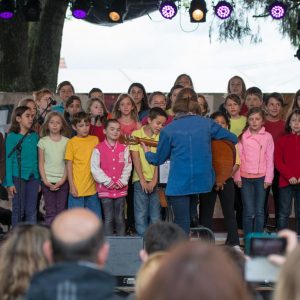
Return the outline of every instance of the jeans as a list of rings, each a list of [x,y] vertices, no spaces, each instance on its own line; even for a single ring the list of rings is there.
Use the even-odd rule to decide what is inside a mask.
[[[136,181],[134,184],[134,205],[135,227],[138,235],[143,236],[148,226],[160,220],[160,203],[156,187],[153,192],[148,194],[143,191],[140,182]]]
[[[124,236],[125,234],[125,218],[124,214],[125,202],[125,197],[121,197],[116,199],[108,198],[101,198],[102,207],[103,211],[104,219],[104,226],[105,236],[109,236],[113,235],[114,231],[114,224],[117,237],[118,236]]]
[[[197,227],[198,225],[198,219],[199,221],[198,214],[198,206],[199,198],[197,194],[193,195],[192,195],[190,199],[190,216],[191,226],[193,227]]]
[[[237,224],[234,211],[235,189],[232,177],[226,181],[224,185],[224,189],[217,191],[213,188],[211,192],[202,194],[200,194],[200,224],[207,228],[212,229],[213,214],[217,195],[219,196],[224,218],[225,223],[228,234],[226,244],[232,246],[239,245],[239,238],[237,228]]]
[[[50,226],[56,216],[61,212],[66,209],[67,205],[68,194],[69,190],[69,185],[67,180],[57,191],[52,191],[46,186],[43,183],[41,184],[42,192],[44,198],[46,215],[45,216],[45,223]]]
[[[299,184],[297,185],[289,185],[285,187],[280,188],[279,191],[279,200],[278,225],[278,229],[280,230],[286,228],[288,228],[288,224],[290,213],[291,215],[292,202],[293,196],[294,198],[295,211],[295,215],[297,222],[297,233],[299,236],[300,232],[300,186]]]
[[[12,200],[12,225],[13,227],[20,222],[36,223],[37,219],[37,200],[40,181],[32,176],[27,180],[21,178],[21,191],[19,194],[19,181],[17,177],[13,177],[13,183],[16,188],[17,192],[14,196]],[[21,220],[18,219],[19,215],[19,209],[20,211]],[[18,198],[20,194],[20,199]],[[20,202],[20,207],[19,205]]]
[[[178,225],[184,230],[187,235],[189,235],[190,227],[190,206],[191,196],[189,195],[184,195],[182,196],[167,196],[167,201],[174,214],[174,222]]]
[[[265,195],[266,191],[264,188],[264,181],[265,177],[255,178],[246,178],[242,177],[242,185],[241,192],[243,207],[243,220],[244,236],[246,237],[247,234],[253,232],[264,232],[264,211]],[[253,217],[254,219],[254,225],[253,222]]]
[[[90,209],[92,211],[100,218],[102,217],[102,213],[101,208],[100,201],[97,195],[97,194],[86,196],[79,197],[75,197],[70,194],[69,193],[68,202],[68,208],[73,208],[78,207]]]
[[[278,227],[277,225],[279,206],[279,179],[280,175],[279,171],[275,168],[274,169],[274,177],[272,182],[272,186],[267,188],[266,192],[265,203],[265,225],[267,224],[269,215],[268,210],[268,206],[269,194],[272,187],[272,191],[274,203],[275,217],[275,222],[276,228]]]

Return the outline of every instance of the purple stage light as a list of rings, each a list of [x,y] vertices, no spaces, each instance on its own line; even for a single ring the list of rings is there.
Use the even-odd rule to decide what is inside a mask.
[[[85,10],[81,9],[74,9],[72,13],[73,16],[78,19],[85,19],[87,15],[87,12]]]
[[[0,18],[5,19],[11,19],[13,16],[14,15],[13,12],[7,11],[3,12],[0,13]]]
[[[14,17],[15,9],[15,2],[11,0],[1,0],[0,3],[0,18],[5,19],[10,19]]]
[[[225,1],[221,1],[214,7],[215,13],[220,19],[226,19],[230,17],[233,10],[233,8],[231,4],[229,2]]]
[[[163,1],[160,6],[159,9],[160,12],[163,17],[167,19],[172,19],[177,13],[177,7],[175,3],[171,1]]]
[[[282,2],[278,1],[274,2],[269,6],[269,12],[272,18],[278,20],[284,18],[285,15],[287,11],[287,5]]]

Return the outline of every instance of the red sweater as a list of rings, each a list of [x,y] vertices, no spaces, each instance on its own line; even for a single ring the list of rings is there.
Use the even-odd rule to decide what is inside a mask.
[[[275,144],[276,144],[280,136],[283,136],[285,133],[285,121],[283,120],[279,120],[274,122],[266,120],[264,124],[265,130],[271,134],[273,138]]]
[[[98,126],[97,126],[90,124],[90,128],[89,133],[90,135],[97,136],[99,140],[99,142],[103,142],[105,140],[105,136],[103,131],[104,129],[104,125]]]
[[[279,138],[275,148],[275,165],[277,169],[280,173],[279,183],[279,187],[284,187],[289,185],[289,179],[293,177],[300,178],[300,135],[290,133]]]

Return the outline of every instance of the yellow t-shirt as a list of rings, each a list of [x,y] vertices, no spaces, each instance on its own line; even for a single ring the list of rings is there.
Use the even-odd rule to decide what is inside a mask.
[[[78,197],[94,195],[96,192],[95,182],[92,176],[91,171],[90,161],[93,150],[98,143],[98,138],[95,136],[90,136],[85,137],[74,137],[68,141],[65,154],[65,160],[69,160],[72,161],[73,175],[73,180],[78,192]]]
[[[147,159],[146,161],[144,150],[140,144],[137,145],[131,145],[130,148],[131,151],[135,151],[139,152],[139,155],[143,174],[146,181],[150,181],[153,179],[155,168],[155,166],[148,163]],[[138,137],[156,141],[158,141],[159,137],[159,133],[158,135],[153,134],[151,138],[150,138],[145,134],[144,129],[144,125],[142,128],[133,132],[132,135]],[[134,170],[132,182],[139,181],[139,178],[137,173],[135,169]],[[156,151],[156,147],[150,147],[150,151],[155,153]]]
[[[174,113],[171,107],[170,109],[166,110],[166,113],[170,116],[174,116]]]
[[[231,118],[230,121],[230,132],[234,133],[237,137],[241,134],[246,124],[247,118],[243,116],[240,116],[240,118],[236,119]]]
[[[237,144],[235,145],[236,155],[235,164],[240,166],[241,163],[240,158],[238,145]]]

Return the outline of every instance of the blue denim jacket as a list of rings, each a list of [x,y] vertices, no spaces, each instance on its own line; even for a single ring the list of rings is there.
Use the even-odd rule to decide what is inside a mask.
[[[146,158],[149,163],[156,165],[163,164],[166,160],[170,160],[170,169],[166,191],[166,195],[170,196],[189,195],[210,192],[215,182],[215,176],[212,164],[211,139],[226,139],[236,144],[237,142],[237,137],[211,119],[206,118],[194,115],[186,115],[176,119],[161,131],[157,151],[156,153],[146,152]]]

